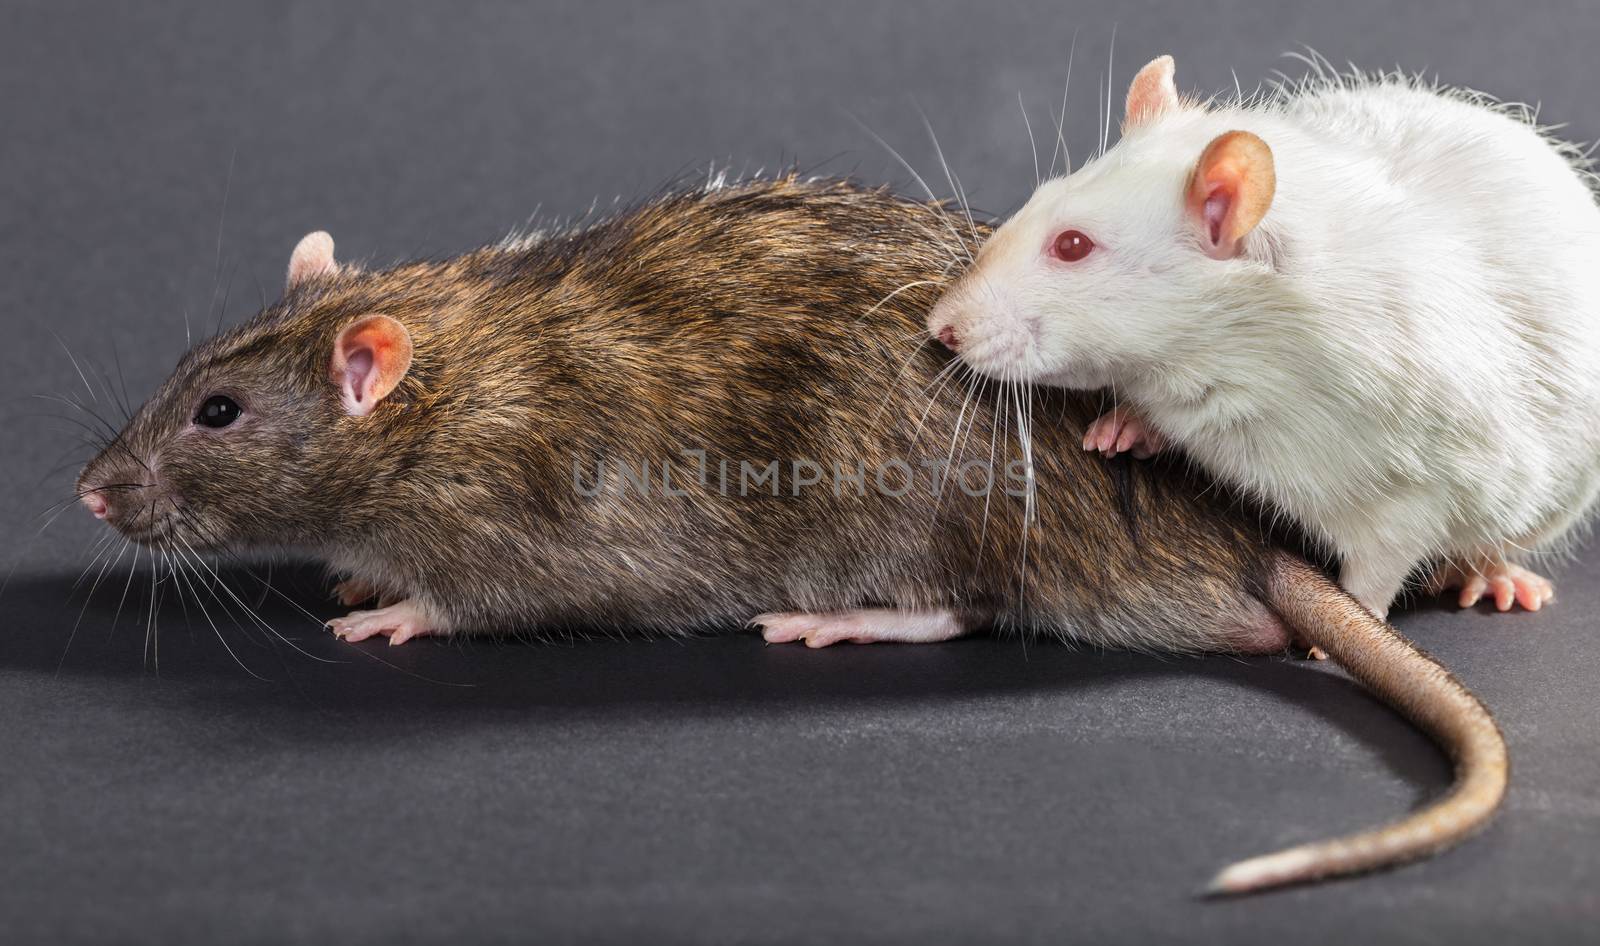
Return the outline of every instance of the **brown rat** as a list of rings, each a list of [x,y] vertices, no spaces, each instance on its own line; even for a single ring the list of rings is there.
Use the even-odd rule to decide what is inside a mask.
[[[386,606],[332,622],[343,638],[579,627],[677,633],[760,622],[770,640],[938,640],[988,626],[1106,647],[1185,652],[1265,653],[1286,650],[1292,628],[1433,734],[1457,760],[1462,775],[1452,796],[1390,829],[1229,869],[1218,889],[1243,890],[1392,863],[1449,845],[1488,819],[1505,789],[1505,748],[1490,716],[1464,688],[1297,557],[1274,544],[1234,501],[1166,465],[1106,464],[1073,448],[1097,406],[1067,392],[1033,392],[973,379],[920,334],[926,311],[984,234],[941,208],[841,182],[785,178],[669,194],[593,225],[373,272],[337,265],[327,234],[311,234],[294,250],[285,297],[243,325],[199,345],[79,480],[87,505],[130,538],[180,554],[253,548],[309,555],[343,575],[346,603],[379,596]]]

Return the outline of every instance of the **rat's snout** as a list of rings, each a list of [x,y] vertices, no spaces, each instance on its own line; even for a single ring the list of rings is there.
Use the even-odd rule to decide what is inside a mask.
[[[80,475],[76,484],[76,494],[84,508],[92,515],[132,540],[142,541],[154,533],[162,516],[162,491],[157,488],[155,477],[143,460],[131,461],[132,455],[118,447],[115,453],[108,451],[90,463]]]
[[[108,502],[98,489],[91,489],[83,494],[81,498],[84,505],[96,519],[105,519],[109,515],[110,507]]]
[[[952,352],[959,352],[964,332],[959,327],[962,323],[964,309],[960,296],[960,287],[953,287],[940,298],[928,313],[926,325],[929,335]]]
[[[143,542],[158,531],[163,516],[158,507],[162,505],[160,496],[153,493],[153,487],[146,483],[130,481],[114,482],[103,480],[80,482],[79,495],[84,508],[97,519],[106,523],[128,538]]]
[[[130,518],[147,505],[144,488],[131,482],[114,483],[99,479],[79,483],[79,497],[85,509],[97,519],[104,521],[120,531],[128,527]]]
[[[1015,314],[1011,299],[996,292],[987,282],[975,285],[963,282],[951,288],[932,308],[927,318],[927,330],[931,336],[981,374],[999,377],[1027,377],[1026,365],[1035,345],[1032,322]]]

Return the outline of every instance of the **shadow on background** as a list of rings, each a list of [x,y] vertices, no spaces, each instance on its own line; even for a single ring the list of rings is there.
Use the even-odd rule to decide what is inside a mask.
[[[319,571],[301,568],[276,571],[270,591],[245,570],[227,570],[221,577],[275,634],[248,619],[233,598],[219,588],[203,613],[190,593],[182,604],[167,590],[151,618],[149,573],[136,577],[124,601],[122,581],[106,581],[88,601],[75,576],[17,575],[0,598],[7,626],[0,638],[0,673],[51,675],[113,686],[158,681],[164,695],[181,694],[182,703],[209,714],[254,716],[264,711],[368,715],[427,714],[438,725],[471,725],[473,720],[523,711],[669,720],[674,713],[743,713],[795,707],[902,703],[986,695],[1070,693],[1075,697],[1161,678],[1197,678],[1270,695],[1273,702],[1301,708],[1374,752],[1394,775],[1416,787],[1416,803],[1436,795],[1450,783],[1450,767],[1420,733],[1346,677],[1325,666],[1293,658],[1185,657],[1077,650],[1052,642],[988,636],[935,645],[839,645],[816,652],[799,645],[768,646],[752,633],[724,633],[689,639],[596,637],[533,641],[497,638],[419,639],[393,649],[380,638],[352,646],[336,639],[316,621],[341,614]],[[352,726],[296,728],[331,741],[358,737]],[[1330,738],[1308,730],[1307,741]]]

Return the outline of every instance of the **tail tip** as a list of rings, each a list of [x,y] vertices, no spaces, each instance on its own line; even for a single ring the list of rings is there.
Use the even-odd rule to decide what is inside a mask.
[[[1248,876],[1241,876],[1240,868],[1244,866],[1243,862],[1230,866],[1217,873],[1197,892],[1200,899],[1222,899],[1243,894],[1255,889]]]
[[[1256,857],[1234,863],[1217,873],[1201,891],[1201,896],[1208,899],[1226,898],[1293,884],[1324,875],[1325,871],[1317,869],[1317,857],[1304,847]]]

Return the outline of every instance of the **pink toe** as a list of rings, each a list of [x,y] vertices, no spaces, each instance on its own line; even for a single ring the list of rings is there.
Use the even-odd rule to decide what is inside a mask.
[[[1115,419],[1107,424],[1102,439],[1102,447],[1109,453],[1116,453],[1117,444],[1120,437],[1126,429],[1119,419]]]
[[[372,631],[346,625],[335,627],[335,634],[341,639],[350,643],[355,643],[363,641],[372,635]]]
[[[1502,576],[1493,580],[1494,592],[1494,600],[1496,609],[1502,612],[1510,610],[1515,601],[1516,588],[1509,578]]]

